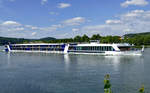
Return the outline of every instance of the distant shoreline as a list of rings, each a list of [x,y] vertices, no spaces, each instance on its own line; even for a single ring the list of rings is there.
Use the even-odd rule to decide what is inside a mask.
[[[81,36],[79,35],[76,36],[72,38],[67,38],[57,39],[52,37],[48,37],[39,39],[32,39],[16,38],[4,37],[0,37],[0,45],[5,45],[10,43],[13,44],[31,43],[69,43],[80,42],[78,43],[86,42],[90,42],[90,40],[98,40],[102,43],[126,43],[133,44],[137,47],[144,45],[149,48],[150,46],[150,32],[146,32],[144,33],[140,33],[130,34],[126,34],[122,36],[102,36],[99,34],[94,34],[90,37],[85,34]]]

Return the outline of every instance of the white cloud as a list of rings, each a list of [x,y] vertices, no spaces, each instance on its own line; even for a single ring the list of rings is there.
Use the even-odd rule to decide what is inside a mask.
[[[87,20],[83,17],[76,17],[74,18],[68,19],[62,22],[64,25],[72,26],[77,25],[79,25],[85,22]]]
[[[77,28],[73,28],[72,31],[75,32],[80,30]]]
[[[45,27],[39,28],[39,30],[44,31],[52,32],[55,31],[60,28],[62,28],[64,27],[60,24],[56,24],[58,25],[52,25],[48,27]]]
[[[38,28],[40,27],[30,25],[25,25],[24,27],[34,30],[40,29]]]
[[[148,1],[144,0],[127,0],[123,3],[121,3],[121,6],[124,7],[128,7],[129,5],[140,6],[144,6],[149,4]]]
[[[18,28],[20,27],[16,28],[13,30],[18,31],[23,31],[25,29],[22,27]]]
[[[123,14],[122,14],[117,18],[120,20],[106,20],[105,24],[96,25],[90,26],[86,26],[82,27],[81,31],[86,34],[87,33],[89,35],[95,34],[99,33],[103,35],[123,35],[127,33],[135,33],[146,32],[150,32],[150,28],[149,30],[150,24],[150,11],[138,10],[134,10],[127,13]]]
[[[108,24],[118,24],[122,22],[119,20],[106,20],[105,23]]]
[[[41,34],[42,32],[40,29],[40,27],[38,27],[30,25],[24,25],[14,21],[4,21],[6,22],[1,22],[0,25],[0,32],[1,34],[0,35],[6,37],[10,37],[25,38],[37,38],[35,34]]]
[[[21,26],[21,24],[17,22],[13,21],[6,21],[2,23],[2,25],[7,26]]]
[[[124,29],[123,32],[126,33],[135,32],[133,31],[135,30],[131,29],[127,28],[129,29]]]
[[[146,32],[150,32],[150,28],[149,30],[150,24],[150,11],[138,10],[134,10],[123,14],[120,14],[117,18],[113,19],[106,20],[104,24],[88,25],[86,25],[82,26],[83,23],[87,22],[87,19],[83,17],[76,17],[69,19],[63,21],[58,24],[54,25],[51,25],[47,27],[41,27],[29,25],[24,25],[14,21],[7,21],[3,22],[3,20],[0,24],[0,35],[3,36],[15,37],[30,38],[36,38],[49,37],[49,36],[59,38],[73,37],[77,35],[81,35],[86,34],[90,36],[94,34],[109,35],[123,35],[127,33],[133,33]]]
[[[67,38],[65,37],[69,38],[70,34],[68,33],[64,33],[62,34],[55,35],[58,37],[56,38]]]
[[[41,4],[43,5],[49,1],[47,0],[41,0]]]
[[[121,20],[126,21],[128,21],[129,19],[129,21],[134,19],[137,20],[137,19],[142,21],[145,20],[145,21],[148,20],[146,21],[150,20],[147,18],[150,18],[150,11],[138,10],[135,10],[131,11],[127,13],[120,15]],[[133,20],[133,22],[134,22],[134,21]]]
[[[25,25],[25,27],[30,28],[34,27],[31,25]]]
[[[37,34],[37,32],[32,32],[31,36],[33,36]]]
[[[51,25],[52,28],[62,28],[63,27],[62,24],[59,24],[55,25]]]
[[[89,35],[90,36],[94,34],[109,35],[123,35],[124,34],[123,30],[128,28],[128,26],[127,25],[113,24],[109,25],[111,24],[107,25],[109,24],[103,24],[105,25],[100,25],[86,26],[82,28],[82,33],[85,34]]]
[[[67,3],[59,3],[57,7],[58,8],[66,8],[71,6],[71,4]]]

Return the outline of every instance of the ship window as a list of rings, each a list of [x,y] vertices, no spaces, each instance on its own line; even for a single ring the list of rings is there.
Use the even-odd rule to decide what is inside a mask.
[[[94,50],[97,50],[97,47],[95,45]]]
[[[102,51],[105,51],[105,47],[103,45],[102,47]]]
[[[105,46],[105,51],[107,51],[107,46]]]
[[[78,47],[78,50],[80,50],[80,47]]]
[[[39,50],[39,48],[32,48],[32,50]]]
[[[101,48],[101,51],[103,51],[103,45]]]
[[[96,46],[96,50],[99,50],[99,48],[100,47]]]
[[[108,46],[108,51],[112,50],[110,48],[112,47]]]
[[[105,46],[105,51],[107,51],[107,46]]]
[[[75,50],[75,47],[74,46],[70,46],[69,49],[70,50]]]
[[[39,45],[33,45],[33,47],[39,47]]]
[[[92,50],[92,47],[90,45],[90,50]]]
[[[32,47],[32,45],[27,45],[27,47]]]
[[[99,46],[99,50],[101,51],[101,46]]]
[[[85,47],[82,47],[82,50],[85,50]]]
[[[94,47],[92,47],[92,50],[94,50]]]
[[[106,47],[107,51],[109,51],[109,47],[107,45]]]
[[[86,50],[88,50],[88,47],[86,47]]]
[[[96,50],[99,50],[99,48],[100,47],[96,46]]]
[[[89,47],[87,45],[87,50],[89,50]]]
[[[87,49],[86,45],[84,48],[83,46],[83,50],[87,50]]]
[[[48,45],[40,45],[40,47],[44,47],[42,48],[47,47],[48,47]]]
[[[88,50],[88,47],[86,47],[86,50]]]
[[[94,50],[94,47],[92,45],[92,50]]]
[[[108,46],[108,51],[112,50],[110,48],[112,47]]]
[[[78,50],[78,47],[76,47],[76,50]]]
[[[106,50],[104,51],[108,51],[108,46],[105,46],[105,48]]]
[[[113,47],[111,45],[109,48],[109,51],[113,51]]]
[[[80,47],[77,47],[77,50],[80,50]]]
[[[91,47],[89,47],[89,50],[91,50]]]
[[[77,50],[81,50],[83,48],[79,46],[78,45]]]
[[[89,50],[92,50],[91,46],[90,48],[89,46]]]
[[[105,51],[107,51],[107,46],[105,46]]]
[[[103,51],[105,51],[105,46],[103,46]]]
[[[94,47],[92,47],[92,50],[94,50]]]
[[[22,47],[26,47],[24,44]]]
[[[93,50],[93,47],[91,45],[91,50]]]
[[[97,46],[95,46],[95,50],[98,50]]]
[[[93,46],[93,50],[95,50],[95,46]]]
[[[122,47],[117,47],[121,50],[119,51],[129,51],[131,48],[128,46],[124,46]]]
[[[99,52],[100,51],[100,47],[98,47]]]

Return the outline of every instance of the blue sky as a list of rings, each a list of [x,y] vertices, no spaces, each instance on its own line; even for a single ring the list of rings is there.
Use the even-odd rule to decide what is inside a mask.
[[[150,1],[148,0],[0,0],[0,36],[6,37],[29,38],[55,37],[58,38],[66,38],[73,37],[77,35],[81,35],[85,34],[89,36],[92,36],[93,34],[108,35],[122,35],[128,33],[150,32]]]

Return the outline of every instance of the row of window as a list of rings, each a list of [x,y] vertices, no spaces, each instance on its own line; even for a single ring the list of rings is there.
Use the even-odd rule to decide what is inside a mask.
[[[64,48],[66,46],[64,45],[10,45],[10,47],[15,48],[38,48],[36,47],[45,48]]]
[[[11,50],[24,50],[37,51],[64,51],[64,48],[11,48]]]
[[[69,50],[86,50],[99,51],[114,51],[113,47],[111,46],[71,46],[70,45]]]

